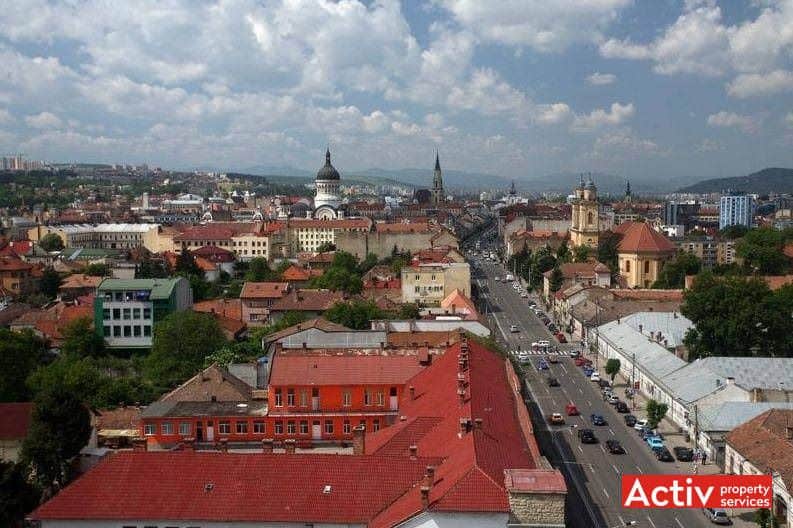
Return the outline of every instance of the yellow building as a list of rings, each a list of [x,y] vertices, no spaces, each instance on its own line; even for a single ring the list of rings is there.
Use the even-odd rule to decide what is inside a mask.
[[[402,303],[415,303],[426,306],[439,306],[442,300],[454,291],[458,290],[470,299],[471,291],[470,266],[466,263],[432,263],[404,267],[401,272],[402,298]]]
[[[570,233],[570,239],[572,247],[584,245],[594,248],[598,247],[599,231],[599,209],[597,199],[597,189],[590,177],[585,184],[582,179],[579,185],[575,190],[575,197],[572,203],[572,213]]]
[[[666,262],[676,254],[676,246],[662,234],[654,230],[649,224],[642,222],[626,222],[615,227],[614,232],[623,236],[617,247],[619,272],[626,286],[630,288],[650,288],[658,278]]]

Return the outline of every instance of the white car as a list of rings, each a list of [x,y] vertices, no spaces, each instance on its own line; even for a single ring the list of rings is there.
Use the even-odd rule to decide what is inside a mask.
[[[497,276],[493,279],[497,282],[500,282],[500,277]]]
[[[641,430],[648,425],[648,420],[646,419],[642,419],[640,420],[639,420],[635,423],[634,428],[636,430]]]
[[[549,341],[545,340],[541,340],[537,342],[538,346],[543,347],[549,347],[550,345]]]
[[[598,372],[593,372],[590,377],[590,381],[595,382],[599,382],[601,378]]]

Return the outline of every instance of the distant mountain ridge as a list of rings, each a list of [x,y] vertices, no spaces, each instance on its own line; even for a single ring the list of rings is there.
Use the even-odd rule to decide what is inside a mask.
[[[793,193],[793,169],[787,168],[766,168],[757,172],[744,176],[712,179],[704,180],[689,186],[681,188],[676,192],[683,193],[721,193],[729,190],[740,192],[763,194],[767,194],[771,192],[782,193]]]

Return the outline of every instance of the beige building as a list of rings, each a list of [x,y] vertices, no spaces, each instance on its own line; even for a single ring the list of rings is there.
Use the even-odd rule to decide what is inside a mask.
[[[634,288],[650,288],[658,279],[665,263],[675,255],[676,247],[671,241],[644,222],[627,222],[614,227],[614,232],[623,235],[617,247],[619,272],[625,287]]]
[[[419,264],[403,268],[401,273],[402,295],[402,303],[415,303],[427,306],[439,306],[442,300],[457,289],[470,299],[471,287],[470,269],[468,263],[434,263],[432,264]]]
[[[710,268],[719,265],[731,264],[735,262],[735,255],[734,240],[716,239],[710,237],[696,240],[684,240],[678,243],[678,247],[683,250],[693,254],[701,260],[703,267]]]
[[[250,326],[260,326],[266,324],[268,321],[270,310],[274,303],[283,298],[289,290],[289,284],[285,282],[245,282],[240,294],[242,322]]]
[[[307,219],[289,219],[286,224],[287,228],[286,243],[292,255],[302,252],[316,252],[321,245],[328,243],[337,245],[337,237],[343,233],[368,233],[372,226],[372,221],[367,218]]]
[[[595,248],[598,246],[599,232],[599,209],[597,199],[597,189],[590,178],[585,184],[582,179],[580,184],[575,190],[575,197],[572,203],[572,215],[570,231],[571,246],[574,247],[584,245]]]
[[[156,234],[159,228],[159,224],[67,224],[69,225],[46,226],[38,226],[28,230],[28,238],[32,241],[38,241],[48,234],[53,233],[60,237],[66,248],[119,249],[133,249],[143,246],[147,235]]]

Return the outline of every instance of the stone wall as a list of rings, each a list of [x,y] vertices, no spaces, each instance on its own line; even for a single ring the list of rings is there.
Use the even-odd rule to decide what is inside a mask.
[[[510,509],[513,517],[520,524],[526,526],[542,526],[549,527],[554,526],[565,527],[565,494],[553,494],[525,493],[510,491],[509,496]]]

